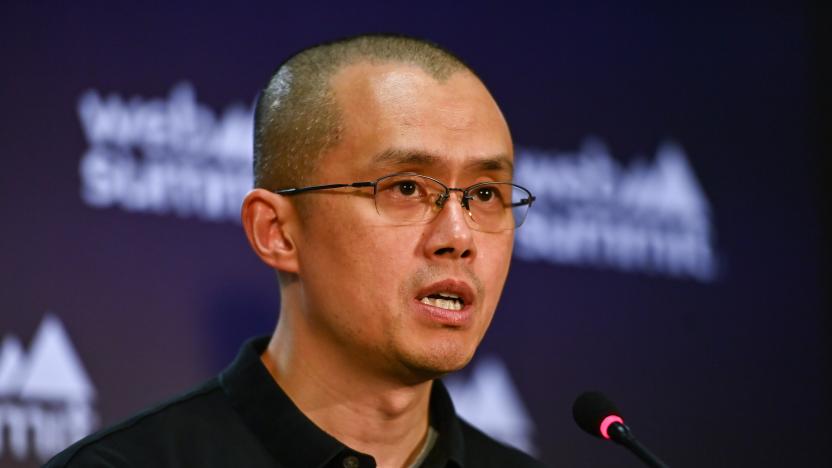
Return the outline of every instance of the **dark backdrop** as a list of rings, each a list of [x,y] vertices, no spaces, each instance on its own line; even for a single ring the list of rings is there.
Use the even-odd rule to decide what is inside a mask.
[[[3,220],[0,247],[0,466],[30,466],[79,436],[201,381],[226,365],[247,336],[271,333],[280,303],[273,274],[250,253],[234,213],[248,184],[251,101],[276,65],[302,46],[355,33],[395,31],[433,39],[464,57],[486,82],[507,116],[518,150],[518,179],[542,196],[517,236],[516,258],[494,323],[471,367],[448,379],[461,412],[483,428],[529,450],[551,466],[640,466],[630,454],[581,433],[571,420],[570,403],[582,389],[600,389],[613,396],[640,437],[672,466],[828,466],[830,438],[829,326],[822,210],[828,136],[822,98],[828,102],[824,10],[793,2],[694,4],[591,2],[532,4],[354,2],[347,6],[271,2],[257,6],[224,2],[192,4],[28,1],[5,3],[0,10],[0,212]]]

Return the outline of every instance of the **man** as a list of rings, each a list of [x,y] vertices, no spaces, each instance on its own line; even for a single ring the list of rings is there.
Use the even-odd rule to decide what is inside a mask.
[[[539,466],[531,457],[496,442],[456,417],[448,394],[437,378],[468,364],[489,325],[508,272],[515,228],[534,199],[527,190],[511,184],[513,153],[508,127],[494,100],[476,75],[456,57],[432,44],[399,36],[359,36],[307,49],[284,62],[261,94],[255,116],[255,187],[243,201],[242,222],[253,251],[278,273],[281,295],[280,319],[272,338],[249,341],[230,368],[196,390],[80,442],[52,460],[48,466],[279,466],[284,467]]]

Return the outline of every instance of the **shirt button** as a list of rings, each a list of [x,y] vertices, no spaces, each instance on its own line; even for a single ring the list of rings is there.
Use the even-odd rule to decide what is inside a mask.
[[[361,465],[357,457],[352,455],[349,455],[343,459],[342,464],[343,468],[357,468]]]

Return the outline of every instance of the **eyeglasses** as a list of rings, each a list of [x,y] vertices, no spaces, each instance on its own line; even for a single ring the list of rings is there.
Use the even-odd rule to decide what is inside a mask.
[[[347,184],[330,184],[275,190],[274,193],[289,196],[311,191],[351,187],[355,188],[372,187],[375,206],[378,214],[396,223],[409,224],[429,223],[437,216],[451,196],[451,192],[458,192],[462,193],[460,203],[465,210],[470,228],[484,232],[499,232],[513,229],[522,225],[529,208],[536,198],[524,187],[508,182],[496,182],[490,181],[477,183],[465,188],[451,188],[434,178],[416,173],[407,172],[387,175],[373,181],[355,182]]]

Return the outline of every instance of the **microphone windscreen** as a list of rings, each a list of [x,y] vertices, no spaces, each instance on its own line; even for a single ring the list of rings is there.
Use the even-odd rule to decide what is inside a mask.
[[[598,392],[583,392],[575,401],[572,408],[574,421],[585,431],[596,437],[607,438],[605,420],[609,421],[609,417],[613,415],[619,417],[617,420],[620,421],[620,412],[612,402],[602,394]]]

